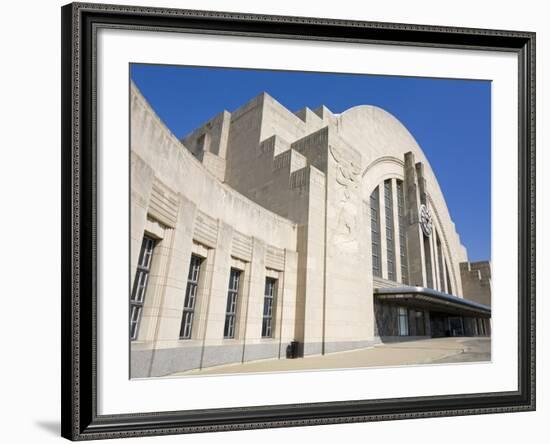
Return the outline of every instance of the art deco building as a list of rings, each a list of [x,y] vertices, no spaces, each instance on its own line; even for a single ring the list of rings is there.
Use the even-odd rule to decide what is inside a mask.
[[[374,106],[358,106],[336,115],[325,107],[292,113],[264,92],[232,113],[223,111],[179,141],[163,124],[133,83],[131,87],[131,278],[130,313],[131,377],[161,376],[184,370],[269,358],[286,359],[289,352],[304,356],[367,347],[379,342],[445,336],[490,335],[491,270],[488,262],[469,263],[430,163],[407,129],[392,114]]]

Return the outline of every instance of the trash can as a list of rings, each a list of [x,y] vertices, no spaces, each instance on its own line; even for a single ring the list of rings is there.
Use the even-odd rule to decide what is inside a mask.
[[[287,359],[294,359],[298,357],[298,353],[299,343],[298,341],[291,341],[286,350],[286,355]]]

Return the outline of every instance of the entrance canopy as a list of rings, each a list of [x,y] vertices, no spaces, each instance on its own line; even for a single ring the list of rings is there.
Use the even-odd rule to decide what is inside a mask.
[[[374,289],[374,296],[376,301],[383,302],[390,302],[400,305],[426,309],[428,310],[451,314],[489,318],[491,315],[491,308],[488,306],[424,287],[407,287],[377,288]]]

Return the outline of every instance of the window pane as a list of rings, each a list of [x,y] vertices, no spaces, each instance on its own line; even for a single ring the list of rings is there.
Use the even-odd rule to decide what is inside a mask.
[[[391,180],[386,180],[384,183],[384,196],[385,210],[386,232],[386,242],[387,262],[388,274],[387,278],[390,280],[395,280],[394,248],[394,233],[393,204],[392,187]]]
[[[396,182],[397,190],[397,194],[399,234],[399,250],[401,262],[401,281],[405,284],[409,284],[408,271],[408,259],[407,255],[406,232],[406,225],[404,205],[404,199],[403,182],[399,180]]]
[[[236,269],[232,268],[230,272],[229,284],[226,308],[226,314],[224,328],[224,338],[233,338],[235,334],[236,314],[237,310],[238,298],[239,284],[241,271]]]
[[[200,268],[203,258],[192,254],[188,274],[188,279],[180,329],[180,339],[191,339],[192,335],[192,330],[196,300],[198,289],[198,285],[200,273]]]
[[[190,339],[191,337],[193,318],[193,312],[184,312],[181,329],[180,332],[180,337],[183,339]]]
[[[139,322],[141,317],[142,309],[146,294],[155,241],[151,238],[144,236],[140,250],[134,283],[130,297],[131,308],[130,317],[130,337],[133,341],[138,337]]]
[[[373,276],[381,276],[381,271],[380,264],[378,259],[380,256],[380,244],[379,221],[379,188],[377,187],[371,194],[370,198],[371,218],[371,242],[372,264]]]
[[[144,300],[146,288],[147,287],[148,277],[149,276],[148,272],[142,271],[138,271],[139,278],[138,283],[137,294],[136,292],[135,300],[138,302],[143,302]]]
[[[235,330],[234,332],[235,319],[234,315],[227,315],[226,317],[224,329],[224,337],[229,339],[230,338],[234,338]]]
[[[265,290],[264,295],[263,317],[262,324],[262,337],[272,337],[273,310],[274,302],[276,296],[276,292],[277,280],[272,278],[266,278]]]

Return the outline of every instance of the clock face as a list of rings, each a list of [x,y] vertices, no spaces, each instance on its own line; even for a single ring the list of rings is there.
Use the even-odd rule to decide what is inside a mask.
[[[432,217],[430,212],[428,208],[423,204],[420,207],[420,222],[421,228],[423,232],[427,237],[431,236],[433,228]]]

